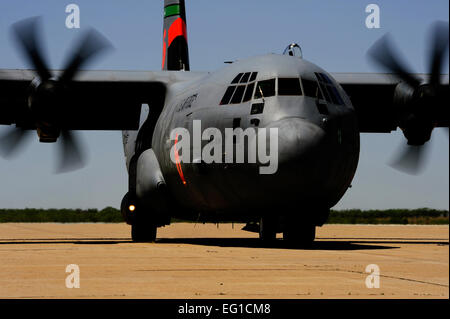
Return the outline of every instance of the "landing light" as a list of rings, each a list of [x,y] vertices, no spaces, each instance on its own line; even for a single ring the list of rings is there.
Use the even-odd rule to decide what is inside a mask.
[[[129,205],[129,211],[133,212],[134,210],[135,212],[136,207],[133,205]]]

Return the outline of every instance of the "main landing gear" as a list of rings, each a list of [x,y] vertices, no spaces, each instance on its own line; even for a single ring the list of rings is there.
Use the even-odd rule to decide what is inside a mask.
[[[121,204],[121,211],[126,223],[131,225],[131,237],[134,242],[154,242],[156,238],[158,224],[151,217],[152,215],[145,211],[145,207],[140,206],[139,203],[128,192],[124,197]]]
[[[155,242],[157,233],[157,227],[156,223],[155,223],[150,220],[142,218],[139,218],[139,214],[137,217],[137,222],[131,225],[131,232],[132,240],[135,242]]]
[[[312,246],[315,238],[316,227],[313,223],[306,221],[301,221],[297,223],[294,222],[286,224],[283,231],[283,238],[288,244],[288,245],[300,247],[304,247],[306,248]]]

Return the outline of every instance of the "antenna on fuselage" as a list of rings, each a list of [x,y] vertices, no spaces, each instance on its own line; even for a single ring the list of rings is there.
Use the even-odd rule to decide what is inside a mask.
[[[290,43],[286,48],[283,53],[283,55],[295,56],[301,59],[303,58],[303,55],[301,47],[296,43]]]

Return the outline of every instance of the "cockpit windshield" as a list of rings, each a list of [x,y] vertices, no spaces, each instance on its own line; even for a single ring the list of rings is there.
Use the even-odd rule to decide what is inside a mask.
[[[254,98],[256,99],[269,97],[275,95],[275,79],[268,79],[270,80],[258,81],[255,92]]]

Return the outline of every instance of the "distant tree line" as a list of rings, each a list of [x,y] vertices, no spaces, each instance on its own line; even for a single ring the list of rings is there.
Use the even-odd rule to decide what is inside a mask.
[[[119,223],[124,221],[119,210],[112,207],[107,207],[101,210],[93,209],[33,209],[29,208],[21,209],[0,209],[0,222],[23,223],[27,222],[34,223],[82,223]]]
[[[368,210],[350,209],[352,210],[332,210],[328,219],[327,224],[449,224],[449,211],[424,208],[410,210],[406,209]],[[0,209],[0,223],[54,223],[119,223],[123,222],[122,215],[118,209],[111,207],[107,207],[101,210],[93,209],[33,209],[29,208],[23,209]],[[171,222],[182,222],[182,220],[175,220]]]
[[[420,208],[411,210],[407,209],[370,210],[362,210],[356,209],[335,211],[331,211],[330,215],[327,222],[329,224],[449,224],[449,210],[438,210],[426,208]]]

